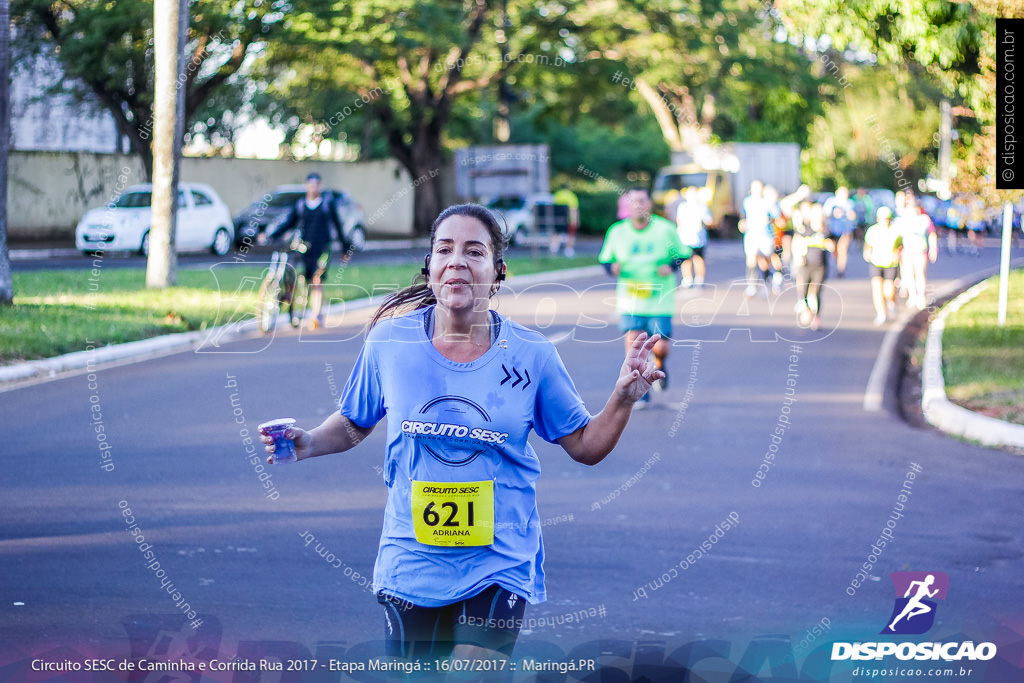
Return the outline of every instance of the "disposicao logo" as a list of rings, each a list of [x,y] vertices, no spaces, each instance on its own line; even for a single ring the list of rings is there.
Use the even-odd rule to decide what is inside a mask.
[[[949,578],[944,572],[931,571],[927,572],[895,572],[890,574],[896,595],[892,612],[881,635],[920,635],[929,631],[934,625],[939,600],[945,600],[949,585]],[[976,644],[972,641],[959,642],[899,642],[833,642],[831,660],[877,660],[893,655],[902,660],[986,661],[995,657],[997,650],[993,643],[987,642]]]
[[[933,626],[936,614],[937,600],[945,600],[949,582],[948,576],[942,572],[895,572],[890,575],[893,582],[897,597],[888,624],[880,633],[885,634],[918,635],[926,633]]]

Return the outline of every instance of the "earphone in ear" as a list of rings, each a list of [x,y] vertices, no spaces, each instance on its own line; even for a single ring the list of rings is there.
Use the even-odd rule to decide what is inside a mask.
[[[501,281],[506,279],[506,268],[505,263],[503,259],[499,259],[495,262],[496,268],[498,271],[497,275],[496,280]]]
[[[421,269],[421,273],[426,276],[429,276],[429,271],[430,255],[428,254],[425,258],[423,267]]]

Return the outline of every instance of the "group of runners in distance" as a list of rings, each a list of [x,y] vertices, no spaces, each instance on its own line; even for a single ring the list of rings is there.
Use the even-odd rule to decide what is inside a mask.
[[[743,216],[740,222],[747,268],[747,297],[781,291],[783,282],[791,278],[795,281],[798,298],[795,308],[800,326],[818,330],[821,323],[823,285],[829,274],[829,253],[834,257],[837,278],[845,277],[851,243],[858,238],[863,239],[863,258],[868,263],[876,326],[895,318],[897,290],[907,299],[907,306],[926,309],[927,265],[936,261],[938,246],[936,228],[911,191],[896,193],[895,212],[885,205],[877,208],[862,188],[852,199],[847,188],[841,187],[822,204],[811,200],[810,189],[805,185],[787,197],[780,197],[773,188],[755,180],[742,204]]]
[[[446,658],[509,659],[522,625],[525,606],[545,601],[544,552],[535,493],[541,464],[528,439],[531,432],[561,447],[575,462],[596,465],[615,448],[634,410],[650,401],[650,393],[668,387],[667,367],[677,288],[704,285],[708,204],[698,190],[688,190],[668,210],[672,220],[656,215],[646,187],[623,192],[617,221],[608,228],[598,260],[616,280],[616,305],[626,353],[608,399],[599,413],[589,413],[551,341],[492,310],[491,302],[504,280],[506,236],[497,218],[482,205],[466,204],[445,208],[432,225],[429,251],[414,284],[391,295],[378,310],[334,412],[312,430],[297,425],[286,431],[299,461],[353,449],[387,417],[382,475],[388,494],[373,581],[384,615],[385,650],[392,657],[419,660]],[[844,190],[824,205],[812,202],[806,185],[784,198],[756,181],[743,203],[743,235],[750,295],[779,288],[792,271],[797,284],[799,324],[817,328],[829,254],[834,252],[840,277],[846,269],[846,251],[856,229],[875,219],[864,236],[879,324],[894,312],[897,271],[914,306],[925,307],[925,266],[936,258],[936,231],[911,194],[900,194],[895,217],[888,208],[860,212]],[[273,463],[275,440],[264,432],[262,439]]]

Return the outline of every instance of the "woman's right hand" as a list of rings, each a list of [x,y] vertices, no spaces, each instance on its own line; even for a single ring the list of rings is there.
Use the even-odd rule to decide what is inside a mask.
[[[285,436],[293,441],[296,454],[296,460],[301,460],[309,456],[312,439],[311,433],[300,428],[292,427],[285,433]],[[260,435],[261,440],[265,445],[265,451],[270,455],[267,460],[268,464],[274,464],[274,454],[276,450],[274,443],[274,439],[261,430]]]

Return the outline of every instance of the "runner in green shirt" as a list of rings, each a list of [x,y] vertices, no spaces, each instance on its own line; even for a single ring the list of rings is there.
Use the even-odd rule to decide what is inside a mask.
[[[574,256],[575,239],[579,224],[579,200],[577,196],[570,188],[568,184],[564,184],[553,196],[553,200],[556,205],[562,205],[568,207],[568,222],[566,227],[565,246],[564,252],[565,256],[570,258]],[[552,239],[551,249],[552,253],[557,253],[562,242],[562,235],[556,232]]]
[[[684,260],[691,255],[692,250],[681,243],[673,223],[651,213],[652,201],[646,189],[636,188],[627,192],[632,217],[615,223],[609,228],[598,260],[611,275],[618,277],[616,292],[617,310],[620,315],[620,328],[625,334],[625,341],[628,348],[641,332],[661,337],[653,349],[656,365],[662,372],[666,372],[665,361],[669,353],[672,330],[671,324],[675,309],[676,271]],[[653,388],[658,392],[667,388],[667,376],[653,384]],[[648,395],[642,401],[649,401]]]

